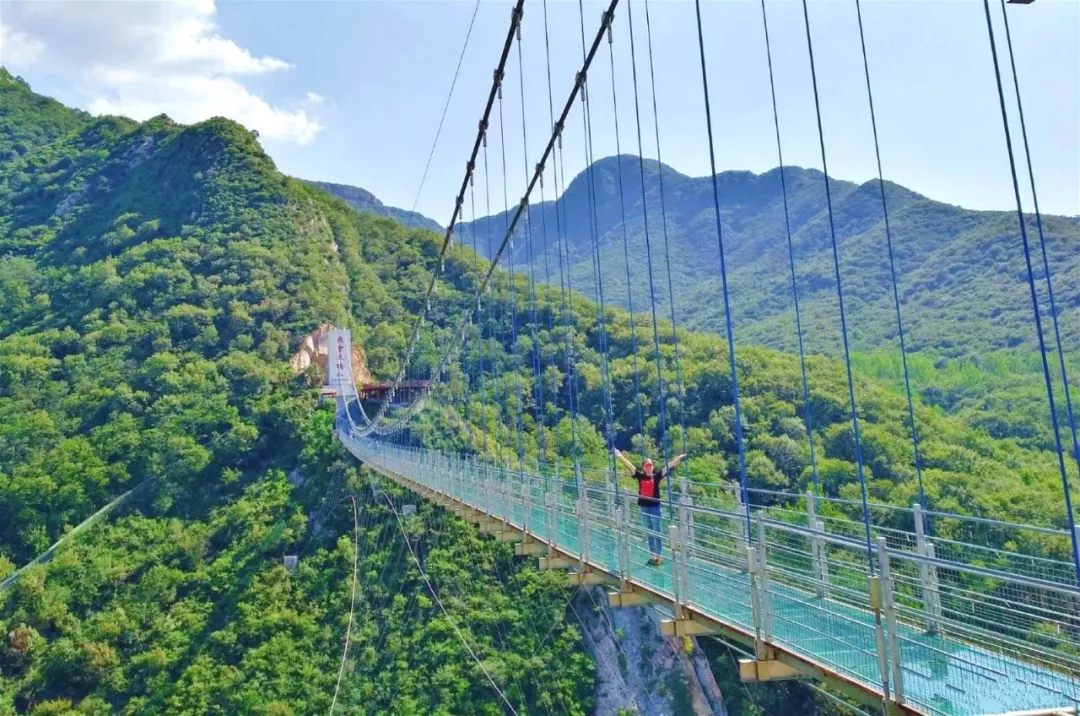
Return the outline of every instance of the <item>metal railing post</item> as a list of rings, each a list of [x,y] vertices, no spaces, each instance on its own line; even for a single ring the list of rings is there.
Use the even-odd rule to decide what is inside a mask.
[[[584,570],[586,562],[589,562],[589,498],[585,496],[585,491],[583,487],[578,487],[578,494],[577,509],[578,517],[578,557],[579,567]]]
[[[522,494],[523,510],[522,525],[525,532],[529,532],[531,527],[531,480],[523,471],[521,474],[522,478],[521,489]]]
[[[684,606],[690,606],[690,589],[688,575],[688,564],[690,553],[692,549],[691,532],[691,522],[692,516],[689,509],[691,500],[686,494],[679,498],[678,517],[679,549],[678,555],[673,555],[673,561],[679,562],[681,594]]]
[[[807,490],[808,527],[811,531],[811,549],[815,587],[815,591],[818,597],[823,598],[828,596],[827,581],[827,569],[824,553],[824,544],[819,534],[824,532],[824,523],[817,519],[816,508],[816,497],[813,490]]]
[[[615,514],[616,532],[617,566],[621,588],[625,591],[628,571],[626,555],[625,551],[627,538],[625,529],[626,515],[621,505],[617,505]]]
[[[676,620],[684,617],[683,608],[685,601],[680,575],[680,555],[681,549],[680,545],[679,524],[671,524],[669,527],[669,537],[672,556],[671,565],[673,585],[673,601]]]
[[[887,703],[890,699],[890,681],[885,636],[882,621],[882,592],[879,576],[870,576],[868,580],[870,603],[874,616],[876,649],[884,699]]]
[[[767,658],[767,650],[762,635],[762,619],[760,599],[760,586],[758,582],[758,563],[759,559],[757,549],[749,546],[745,551],[746,559],[746,565],[750,590],[752,615],[755,632],[755,655],[759,660]]]
[[[940,590],[938,578],[938,571],[936,565],[931,564],[928,573],[928,581],[925,593],[929,600],[929,610],[928,632],[935,635],[941,631],[942,611],[940,599]],[[936,545],[932,542],[926,542],[926,557],[930,560],[936,560]]]
[[[887,541],[886,537],[879,537],[877,541],[880,579],[881,600],[885,618],[886,633],[888,641],[888,651],[893,689],[893,700],[899,704],[904,702],[903,680],[899,636],[897,627],[896,610]]]
[[[623,517],[622,533],[625,565],[626,569],[626,580],[632,579],[633,575],[633,569],[631,539],[632,535],[631,524],[632,516],[634,513],[632,509],[632,499],[630,495],[623,495],[622,511],[624,518]]]
[[[549,556],[554,554],[554,549],[556,538],[557,524],[555,516],[555,494],[549,490],[545,494],[545,502],[547,526],[547,537]]]
[[[614,484],[613,480],[618,478],[608,469],[605,469],[604,476],[605,474],[605,491],[603,499],[603,503],[605,507],[605,513],[610,522],[614,517],[614,512],[617,506],[614,497]]]
[[[683,494],[679,499],[680,509],[686,511],[686,529],[683,537],[684,549],[688,561],[693,559],[694,555],[694,549],[696,542],[694,510],[693,509],[693,498],[687,494]]]
[[[920,585],[924,610],[926,615],[926,630],[928,634],[935,634],[938,630],[938,626],[940,618],[940,605],[936,588],[937,578],[937,571],[936,566],[930,564],[922,558],[919,562]],[[924,532],[925,521],[923,508],[918,502],[912,505],[914,519],[916,542],[916,552],[921,557],[930,557],[934,550],[934,545],[926,540]]]
[[[741,515],[745,515],[745,508],[740,490],[737,486],[734,491],[735,500],[736,526],[736,548],[737,552],[745,552],[749,547],[747,536],[744,532]]]
[[[771,639],[772,625],[770,597],[770,581],[767,566],[767,552],[766,531],[763,514],[759,512],[756,516],[757,540],[755,547],[757,551],[759,588],[759,598],[761,610],[761,629],[763,641],[767,642]]]

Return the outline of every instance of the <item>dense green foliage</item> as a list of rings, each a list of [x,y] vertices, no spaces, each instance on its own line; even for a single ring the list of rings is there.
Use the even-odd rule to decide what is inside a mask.
[[[346,490],[361,495],[360,601],[341,705],[389,714],[500,713],[499,699],[433,605],[404,552],[396,523],[330,437],[330,413],[315,413],[316,393],[286,362],[304,335],[325,322],[348,323],[349,312],[377,370],[392,370],[438,238],[355,212],[318,190],[279,174],[250,132],[222,118],[183,128],[160,116],[144,124],[68,111],[0,70],[0,158],[0,579],[29,560],[89,514],[132,486],[157,478],[117,513],[60,550],[52,562],[23,572],[13,588],[0,594],[0,713],[316,713],[329,709],[349,609],[353,522],[348,508],[332,503]],[[425,544],[427,566],[453,620],[461,626],[509,697],[579,714],[588,709],[592,668],[576,632],[563,622],[564,592],[550,579],[512,561],[504,546],[481,541],[462,524],[424,507],[408,529]],[[290,576],[281,565],[282,554],[302,552],[300,568]],[[540,664],[561,665],[554,681]]]
[[[596,187],[595,222],[606,301],[625,307],[629,304],[622,237],[625,226],[631,257],[645,257],[645,211],[659,303],[668,305],[665,253],[669,253],[675,305],[681,324],[722,333],[724,320],[712,188],[709,177],[691,178],[662,166],[665,225],[662,219],[658,162],[644,160],[646,203],[642,202],[641,160],[634,156],[604,158],[570,182],[559,201],[533,206],[531,223],[537,275],[559,285],[556,226],[565,229],[572,286],[594,296],[589,176]],[[957,358],[1015,346],[1030,350],[1037,346],[1016,212],[978,212],[936,202],[886,181],[890,228],[895,251],[908,348]],[[718,174],[720,205],[736,339],[792,352],[797,346],[780,172],[776,168],[760,175],[731,171]],[[830,181],[851,341],[855,349],[869,351],[896,346],[896,324],[879,186],[876,181],[858,185],[831,177]],[[836,355],[841,350],[836,288],[822,173],[816,170],[785,166],[792,237],[807,350]],[[1080,227],[1075,217],[1044,216],[1048,253],[1066,346],[1075,346],[1080,338]],[[646,313],[649,302],[647,267],[642,259],[631,261],[630,272],[635,310]],[[482,238],[490,228],[499,239],[505,231],[502,214],[461,227],[459,233],[466,239],[474,229]],[[1028,226],[1036,268],[1042,267],[1033,216]],[[524,236],[517,241],[519,266],[527,261]],[[1045,311],[1045,283],[1038,287]],[[624,208],[620,207],[620,171]]]
[[[410,228],[421,228],[433,231],[437,233],[443,233],[444,229],[435,221],[417,212],[385,205],[371,193],[361,188],[352,186],[327,182],[311,181],[308,183],[333,195],[342,199],[351,207],[362,212],[392,218]]]
[[[0,713],[309,713],[328,709],[347,620],[353,525],[344,495],[360,496],[360,604],[341,704],[383,713],[500,713],[499,701],[426,590],[382,494],[329,439],[329,414],[317,412],[312,377],[294,376],[286,362],[306,333],[328,322],[351,326],[373,375],[395,376],[441,245],[440,236],[350,209],[344,201],[278,173],[251,133],[222,118],[183,128],[162,117],[141,123],[69,112],[0,71],[0,266],[0,579],[118,494],[153,477],[156,481],[118,515],[59,552],[54,562],[27,570],[0,600]],[[452,361],[432,407],[407,432],[406,439],[513,458],[519,409],[527,458],[565,459],[575,451],[591,468],[607,465],[605,371],[612,375],[613,437],[618,447],[656,457],[661,453],[660,409],[649,318],[609,308],[602,335],[595,304],[575,293],[564,315],[559,289],[540,286],[533,317],[528,279],[498,272],[457,360]],[[1032,367],[1022,343],[1011,361],[912,362],[923,399],[916,406],[929,500],[935,509],[1058,526],[1065,524],[1061,490]],[[406,526],[445,605],[510,699],[527,710],[587,713],[594,675],[577,631],[567,625],[562,588],[430,506],[422,506]],[[738,472],[727,345],[714,335],[678,331],[678,373],[671,325],[660,326],[668,453],[688,447],[686,474],[706,488],[736,479]],[[779,491],[803,491],[811,479],[798,358],[766,348],[740,345],[737,354],[750,484]],[[892,355],[860,355],[856,385],[872,499],[905,506],[915,498],[915,475],[904,400]],[[828,495],[852,497],[857,489],[844,371],[836,360],[816,355],[809,360],[812,414],[822,487]],[[459,241],[452,249],[409,373],[428,378],[446,350],[486,264]],[[940,534],[1000,546],[1015,534],[967,534],[943,521]],[[1025,549],[1062,558],[1066,545],[1049,539]],[[810,197],[801,203],[807,227],[821,222]],[[281,566],[281,555],[299,552],[300,568],[291,575]],[[776,698],[787,704],[806,701],[797,688]],[[573,392],[581,413],[572,424],[566,396]]]

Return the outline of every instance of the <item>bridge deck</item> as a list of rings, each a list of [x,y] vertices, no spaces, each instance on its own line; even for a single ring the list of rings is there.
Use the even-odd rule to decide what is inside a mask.
[[[953,624],[945,611],[943,628],[931,635],[916,618],[922,611],[911,608],[912,590],[905,587],[903,561],[911,556],[885,548],[894,561],[895,621],[882,625],[884,648],[879,650],[877,621],[870,607],[866,578],[848,552],[855,551],[834,539],[831,558],[815,562],[810,545],[818,536],[803,528],[758,520],[751,540],[765,556],[765,569],[758,569],[756,611],[746,555],[745,523],[735,514],[684,506],[682,531],[685,549],[673,556],[668,530],[681,521],[664,516],[664,565],[649,566],[646,536],[633,509],[629,519],[620,520],[612,498],[601,485],[587,487],[579,496],[577,485],[536,474],[504,470],[427,451],[420,453],[377,445],[342,434],[344,445],[366,464],[398,480],[431,489],[508,524],[593,568],[686,608],[686,613],[723,628],[724,632],[752,643],[756,635],[799,668],[870,702],[883,698],[882,658],[889,676],[892,708],[928,714],[995,714],[1036,709],[1046,713],[1073,713],[1080,699],[1077,673],[1064,670],[1054,659],[1025,643],[1003,637],[995,642],[993,626]],[[815,572],[824,562],[832,575]],[[676,598],[676,577],[683,582]],[[626,548],[620,561],[620,544]]]

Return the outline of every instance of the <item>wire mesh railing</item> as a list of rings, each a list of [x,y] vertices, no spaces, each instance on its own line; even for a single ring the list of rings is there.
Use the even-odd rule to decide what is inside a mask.
[[[392,446],[343,434],[342,441],[360,460],[440,492],[518,528],[588,566],[668,599],[678,608],[753,636],[760,657],[777,648],[872,695],[921,713],[974,714],[1075,707],[1080,703],[1080,598],[1070,564],[1039,553],[1038,546],[1067,535],[1048,529],[953,515],[925,514],[919,509],[873,505],[869,560],[863,521],[848,519],[852,505],[810,494],[765,501],[752,493],[750,506],[741,501],[739,491],[722,485],[683,482],[661,515],[659,531],[640,517],[633,497],[610,472],[557,465],[511,466],[423,449]],[[1004,550],[924,533],[927,516],[952,536],[996,530],[1015,536]],[[662,564],[651,563],[650,533],[661,542]]]

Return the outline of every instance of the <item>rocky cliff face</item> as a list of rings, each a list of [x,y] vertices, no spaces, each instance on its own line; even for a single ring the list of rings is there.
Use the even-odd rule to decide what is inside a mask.
[[[324,324],[305,337],[299,350],[290,357],[290,366],[295,374],[303,373],[309,370],[313,365],[317,367],[324,379],[327,373],[329,350],[329,333],[332,328],[331,324]],[[362,347],[354,343],[352,347],[352,366],[354,379],[357,384],[374,382],[367,366],[366,355]]]
[[[597,707],[594,716],[624,716],[629,713],[644,716],[728,716],[723,699],[704,654],[698,647],[696,640],[661,636],[660,617],[653,607],[645,606],[612,610],[607,607],[607,595],[602,588],[580,591],[570,604],[583,624],[585,641],[597,664]]]

